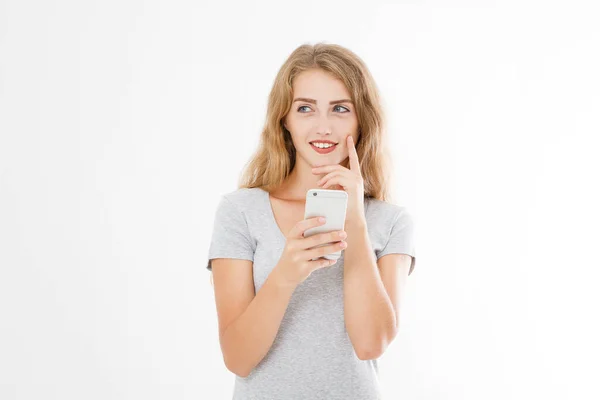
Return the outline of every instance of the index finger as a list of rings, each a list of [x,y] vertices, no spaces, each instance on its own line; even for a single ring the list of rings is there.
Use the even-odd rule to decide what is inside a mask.
[[[309,218],[299,221],[294,227],[291,231],[292,238],[304,238],[304,234],[306,230],[310,229],[310,228],[325,224],[325,217],[319,216]],[[321,220],[322,217],[322,222]]]
[[[348,147],[349,149],[349,163],[351,171],[360,172],[360,163],[356,149],[354,143],[354,141],[351,135],[349,135],[347,140],[349,143]]]

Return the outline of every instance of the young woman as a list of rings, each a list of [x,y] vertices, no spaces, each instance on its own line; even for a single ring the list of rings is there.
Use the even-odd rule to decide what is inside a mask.
[[[291,54],[279,71],[269,97],[267,115],[258,150],[248,165],[237,190],[223,195],[216,211],[207,267],[213,274],[221,351],[227,368],[235,374],[234,399],[380,399],[377,361],[399,330],[401,294],[407,278],[415,266],[414,223],[406,208],[387,201],[391,161],[384,132],[382,108],[375,83],[363,61],[351,51],[338,45],[320,43],[315,45],[302,45]],[[315,218],[304,219],[305,194],[312,188],[345,190],[349,196],[344,230],[303,237],[304,230],[324,223]],[[342,255],[334,264],[325,259],[310,260],[342,249]],[[313,248],[321,243],[331,243],[325,247]]]

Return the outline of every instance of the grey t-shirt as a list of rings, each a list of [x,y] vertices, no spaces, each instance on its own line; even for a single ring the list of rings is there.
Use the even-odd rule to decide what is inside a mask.
[[[336,264],[315,271],[295,289],[288,306],[273,344],[266,355],[247,377],[235,376],[233,400],[263,399],[268,400],[325,399],[362,400],[381,399],[378,378],[377,360],[360,360],[355,353],[344,324],[343,283],[344,250]],[[279,260],[287,239],[277,225],[267,191],[260,188],[241,188],[222,196],[215,214],[212,237],[208,253],[207,269],[211,270],[211,260],[215,258],[245,259],[253,261],[253,277],[256,294],[260,290],[267,277]],[[369,197],[365,202],[365,214],[370,241],[376,258],[392,253],[403,253],[413,256],[409,274],[413,271],[416,259],[415,248],[414,221],[406,208]]]

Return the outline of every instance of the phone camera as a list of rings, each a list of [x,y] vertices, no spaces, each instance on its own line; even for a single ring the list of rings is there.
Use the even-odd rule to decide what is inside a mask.
[[[317,196],[317,193],[315,192],[313,192],[313,196]]]

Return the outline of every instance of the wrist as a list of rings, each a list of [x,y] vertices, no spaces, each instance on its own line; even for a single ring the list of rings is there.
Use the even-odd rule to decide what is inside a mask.
[[[366,219],[364,216],[355,216],[357,217],[352,217],[346,220],[345,223],[344,230],[353,229],[353,230],[358,229],[367,230],[367,226]]]
[[[270,282],[279,289],[286,290],[294,291],[296,287],[297,287],[299,283],[292,280],[284,276],[284,275],[279,268],[277,264],[276,267],[272,270],[267,279]]]

